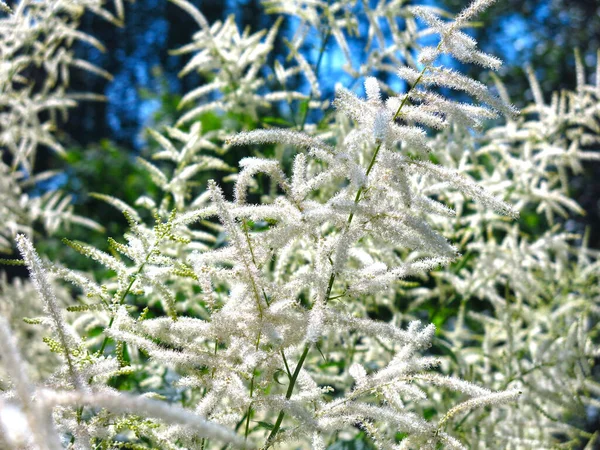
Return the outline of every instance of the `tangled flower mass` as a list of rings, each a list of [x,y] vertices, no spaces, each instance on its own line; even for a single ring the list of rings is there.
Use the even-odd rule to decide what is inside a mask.
[[[198,25],[188,44],[172,51],[188,58],[179,76],[198,75],[202,82],[180,99],[178,118],[147,129],[148,147],[136,160],[152,182],[152,190],[137,192],[134,204],[101,192],[94,196],[122,213],[128,226],[124,234],[104,237],[105,247],[63,237],[61,247],[82,266],[49,259],[42,251],[44,240],[83,227],[103,234],[110,227],[78,212],[70,194],[59,187],[40,193],[31,188],[55,175],[35,167],[40,154],[66,155],[61,126],[81,101],[106,101],[103,95],[70,90],[71,71],[85,71],[110,80],[111,74],[75,53],[76,42],[104,50],[102,42],[80,30],[83,14],[95,14],[112,27],[123,27],[127,6],[120,0],[22,0],[0,3],[0,250],[9,255],[1,267],[25,265],[29,276],[14,277],[0,271],[0,448],[9,450],[216,449],[592,449],[600,447],[600,432],[589,428],[600,412],[600,253],[587,245],[588,236],[568,231],[567,220],[584,212],[569,188],[569,179],[600,158],[600,64],[593,85],[580,56],[576,53],[577,84],[571,91],[543,92],[532,67],[526,68],[534,102],[518,111],[497,74],[491,87],[461,72],[466,65],[479,65],[482,72],[497,71],[503,62],[479,49],[469,30],[494,0],[475,0],[456,14],[402,0],[262,0],[265,12],[278,18],[268,30],[240,30],[234,17],[213,23],[189,0],[169,0]],[[325,97],[320,66],[323,54],[334,47],[354,85],[336,85],[334,98]],[[357,65],[351,50],[356,35],[364,37],[366,58]],[[316,58],[304,51],[320,35]],[[526,213],[543,224],[533,229],[522,217]],[[285,49],[275,43],[287,29]]]

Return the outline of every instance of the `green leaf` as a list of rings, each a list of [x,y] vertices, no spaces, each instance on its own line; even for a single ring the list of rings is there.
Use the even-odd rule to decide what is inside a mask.
[[[278,117],[266,117],[261,120],[266,124],[275,125],[281,126],[285,128],[289,128],[293,126],[293,124],[286,120]]]
[[[274,425],[270,423],[262,421],[258,421],[258,422],[255,428],[262,429],[272,430],[274,427]]]
[[[277,369],[274,373],[273,377],[274,377],[275,382],[281,385],[287,384],[279,381],[279,379],[282,374],[287,378],[287,376],[286,372],[281,369]]]

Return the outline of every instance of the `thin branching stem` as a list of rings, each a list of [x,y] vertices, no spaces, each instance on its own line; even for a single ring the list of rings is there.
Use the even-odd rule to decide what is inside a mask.
[[[294,388],[296,382],[311,346],[307,343],[304,348],[303,352],[292,376],[286,393],[286,399],[288,400],[291,398]],[[265,448],[268,448],[272,445],[273,441],[279,430],[285,414],[284,410],[281,410],[278,416],[273,428],[266,441]]]
[[[149,251],[145,259],[138,269],[132,276],[130,281],[127,287],[119,299],[118,304],[121,305],[130,291],[138,276],[141,272],[149,260],[150,257],[153,252]],[[109,338],[108,336],[105,336],[99,350],[99,354],[102,355],[108,342]],[[112,327],[114,320],[114,314],[110,319],[107,329],[109,329]]]

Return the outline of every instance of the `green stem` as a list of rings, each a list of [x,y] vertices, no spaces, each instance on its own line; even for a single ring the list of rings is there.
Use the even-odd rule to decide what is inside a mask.
[[[260,301],[260,296],[258,292],[258,288],[250,270],[249,265],[243,257],[243,259],[250,278],[251,284],[253,289],[257,305],[261,327],[259,330],[255,346],[255,350],[258,351],[260,343],[263,318],[263,310]],[[258,268],[248,230],[248,227],[246,219],[242,219],[242,226],[252,262],[257,269]],[[252,407],[252,402],[248,407],[246,415],[245,434],[245,439],[247,439],[249,432],[249,425],[253,410]],[[250,385],[250,398],[252,398],[256,373],[256,368],[254,368]],[[267,306],[269,306],[268,298],[263,287],[262,291],[263,297]]]
[[[246,441],[249,433],[249,425],[251,417],[253,411],[252,406],[252,404],[250,404],[247,411],[246,416],[245,433],[245,437]],[[250,398],[252,398],[253,394],[254,385],[255,377],[255,373],[253,370],[253,374],[251,379],[250,388]]]
[[[132,277],[130,282],[123,294],[121,296],[118,302],[119,305],[123,303],[123,302],[130,291],[137,277],[141,272],[146,264],[149,260],[150,254],[151,256],[153,249],[147,255],[144,261]],[[102,355],[108,342],[109,338],[108,336],[105,336],[98,354]],[[112,327],[114,320],[114,315],[110,320],[107,329],[109,329]]]
[[[287,361],[285,354],[283,350],[281,350],[282,357],[287,373],[289,379],[291,380],[292,376],[292,374]]]
[[[288,400],[292,397],[293,390],[300,372],[308,353],[310,349],[310,345],[308,342],[305,346],[302,354],[294,372],[290,380],[286,394],[286,399]],[[285,414],[284,410],[281,410],[276,421],[272,430],[268,437],[265,445],[265,449],[267,449],[271,446],[276,435],[278,433]]]

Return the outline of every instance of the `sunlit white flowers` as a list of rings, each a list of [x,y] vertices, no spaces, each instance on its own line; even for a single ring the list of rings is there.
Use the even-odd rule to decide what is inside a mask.
[[[108,270],[97,276],[49,262],[36,251],[26,227],[6,209],[2,245],[9,247],[13,236],[31,280],[0,283],[1,298],[22,290],[24,306],[6,300],[0,320],[0,389],[0,445],[9,448],[263,448],[327,448],[338,441],[361,439],[381,449],[556,448],[559,444],[594,447],[597,437],[582,425],[588,410],[599,405],[597,371],[600,300],[597,251],[574,245],[579,236],[564,231],[556,218],[583,211],[567,192],[569,171],[582,171],[582,161],[598,159],[588,146],[598,142],[598,86],[587,85],[582,62],[577,62],[577,91],[555,94],[548,105],[535,77],[530,73],[535,102],[519,117],[499,81],[495,89],[441,65],[441,54],[496,70],[501,61],[481,51],[464,30],[491,1],[477,0],[452,19],[430,6],[408,6],[398,2],[264,1],[268,12],[299,18],[286,61],[269,62],[282,21],[265,31],[240,33],[233,18],[212,24],[187,0],[171,0],[198,22],[199,30],[179,52],[194,55],[181,74],[197,71],[210,79],[184,96],[180,107],[187,108],[174,126],[148,132],[157,151],[139,160],[156,186],[156,196],[142,191],[134,206],[100,193],[96,196],[122,211],[130,225],[126,234],[108,239],[108,250],[69,240],[64,243]],[[365,96],[338,85],[334,99],[321,98],[319,60],[333,41],[346,57],[346,72],[362,79]],[[247,114],[259,124],[262,111],[291,110],[290,128],[264,127],[239,131],[225,122],[219,131],[203,127],[202,114]],[[47,126],[38,123],[32,139],[3,130],[18,167],[33,163],[32,148],[55,139]],[[366,16],[367,60],[357,68],[350,57],[348,36],[360,32],[354,12]],[[319,32],[320,57],[313,61],[301,51],[310,30]],[[30,204],[12,175],[4,185],[8,202]],[[61,222],[47,211],[67,212],[67,201],[52,197],[43,216],[55,229]],[[407,82],[405,91],[394,92],[373,73],[394,73]],[[519,216],[531,217],[532,212],[549,223],[544,232],[528,232]],[[228,175],[199,189],[196,179],[208,170]],[[245,148],[234,169],[220,158],[233,147]],[[465,92],[473,102],[460,102],[439,92],[438,87]],[[40,103],[37,108],[65,109],[74,98]],[[311,114],[331,103],[333,108],[319,124],[311,123]],[[117,17],[94,3],[89,7],[118,22],[124,7],[116,2]],[[420,49],[420,37],[435,34],[439,45]],[[44,341],[21,351],[15,337]],[[307,80],[305,92],[289,86],[299,73]],[[24,105],[40,101],[19,90]],[[0,97],[8,104],[13,92],[6,87]],[[51,11],[48,2],[38,2],[40,11]],[[43,365],[34,377],[30,366]],[[406,20],[400,28],[394,15]]]

